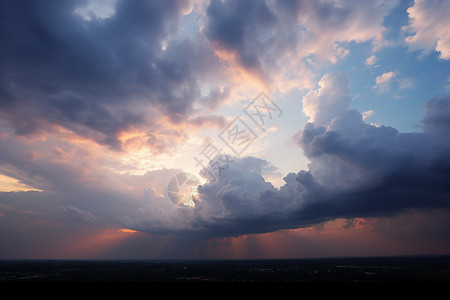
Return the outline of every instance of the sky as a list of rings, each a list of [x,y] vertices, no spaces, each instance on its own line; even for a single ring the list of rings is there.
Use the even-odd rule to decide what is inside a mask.
[[[119,0],[9,1],[0,1],[0,259],[242,259],[441,254],[450,254],[450,4],[449,0],[386,1],[214,0],[123,1]]]

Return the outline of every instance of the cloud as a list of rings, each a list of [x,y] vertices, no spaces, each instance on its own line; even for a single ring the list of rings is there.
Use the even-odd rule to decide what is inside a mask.
[[[78,14],[86,20],[89,21],[94,18],[109,18],[115,14],[115,8],[117,1],[115,0],[106,0],[94,1],[90,0],[83,3],[85,4],[76,8],[74,13]]]
[[[386,92],[389,88],[389,84],[397,77],[398,73],[398,72],[391,71],[389,72],[384,73],[381,75],[377,76],[375,80],[375,85],[371,88],[374,89],[378,89],[378,91],[382,92]]]
[[[121,132],[136,128],[143,130],[152,126],[152,120],[163,115],[174,121],[189,117],[193,110],[193,104],[202,97],[198,82],[203,78],[212,79],[219,63],[204,36],[184,37],[175,38],[178,27],[190,1],[159,1],[116,1],[100,3],[72,1],[62,1],[56,5],[51,1],[44,1],[30,5],[17,1],[5,1],[1,3],[2,34],[0,40],[2,47],[0,53],[2,68],[0,91],[1,117],[9,121],[17,135],[30,136],[53,131],[56,124],[98,143],[120,151],[122,145],[118,138]],[[217,93],[210,95],[209,106],[217,106],[226,96]],[[172,37],[164,52],[159,46],[167,36]],[[80,9],[95,10],[80,17]]]
[[[299,133],[299,144],[310,161],[309,170],[286,174],[283,187],[276,188],[264,179],[263,170],[269,162],[251,157],[238,158],[222,171],[218,179],[200,186],[196,206],[191,209],[172,209],[171,214],[158,219],[159,212],[128,218],[128,226],[135,229],[154,233],[166,228],[173,232],[193,233],[209,236],[222,236],[275,231],[281,229],[303,227],[338,218],[359,218],[395,215],[410,209],[449,208],[448,194],[450,190],[447,185],[450,167],[448,157],[450,145],[447,135],[450,124],[446,119],[450,97],[431,99],[425,103],[424,133],[399,133],[395,128],[364,123],[362,114],[349,108],[350,100],[347,74],[338,72],[324,75],[317,91],[304,96],[304,104],[313,118]],[[313,100],[320,105],[312,106]]]
[[[448,93],[450,93],[450,74],[447,78],[446,83],[444,86],[444,90]]]
[[[96,219],[95,218],[92,214],[86,211],[83,211],[77,208],[70,205],[65,205],[67,206],[62,206],[59,211],[64,214],[72,218],[81,220],[83,221],[92,222]]]
[[[41,191],[0,192],[0,213],[3,214],[2,221],[9,226],[0,226],[0,236],[7,247],[1,247],[0,252],[1,257],[38,257],[42,258],[55,257],[79,257],[84,253],[77,252],[74,247],[65,247],[69,244],[79,246],[92,237],[101,244],[102,238],[94,238],[100,233],[115,232],[124,227],[126,217],[141,211],[145,201],[162,199],[160,204],[156,202],[164,211],[164,204],[173,205],[164,195],[164,190],[170,179],[181,171],[176,169],[165,169],[149,171],[142,175],[133,175],[126,173],[119,173],[121,161],[116,152],[91,143],[91,147],[101,148],[101,156],[92,149],[56,140],[51,136],[43,143],[31,143],[27,140],[15,138],[11,135],[2,146],[0,152],[0,164],[2,172],[13,176],[25,184],[35,188],[39,187]],[[25,152],[28,147],[33,148],[42,155],[36,160],[22,160],[22,148]],[[55,160],[51,148],[55,142],[59,147],[58,151],[68,153],[69,158]],[[85,250],[92,256],[94,243]]]
[[[216,1],[212,1],[207,9],[208,23],[207,27],[205,28],[206,34],[210,40],[221,48],[237,55],[238,63],[251,72],[264,77],[263,67],[260,56],[264,54],[259,47],[261,44],[261,38],[265,35],[269,35],[271,28],[274,24],[275,20],[275,16],[269,9],[264,1],[230,1],[224,2]]]
[[[373,66],[377,61],[378,60],[376,56],[374,55],[372,55],[365,60],[365,64],[368,66]]]
[[[206,35],[216,50],[221,53],[221,57],[234,59],[241,69],[253,75],[267,86],[273,84],[286,85],[290,78],[295,77],[297,81],[301,78],[308,82],[308,65],[320,65],[331,62],[335,63],[341,58],[349,54],[347,44],[351,42],[371,42],[375,48],[383,44],[383,34],[385,30],[383,23],[384,18],[394,5],[392,1],[373,1],[367,2],[355,1],[349,2],[337,1],[315,2],[293,1],[243,1],[230,0],[226,1],[211,1],[207,9],[207,24],[204,29]]]
[[[376,85],[380,85],[386,83],[390,81],[394,78],[396,77],[396,73],[391,71],[389,72],[384,73],[376,78]]]
[[[383,19],[392,7],[382,1],[327,2],[277,1],[212,1],[207,5],[204,29],[188,37],[178,36],[178,25],[192,6],[184,1],[121,1],[94,8],[92,2],[66,1],[42,1],[25,5],[19,1],[3,1],[0,5],[1,38],[0,117],[8,121],[0,149],[2,173],[42,192],[0,193],[4,207],[8,208],[2,218],[13,219],[8,213],[25,214],[32,210],[37,217],[29,225],[14,223],[16,227],[63,223],[66,218],[89,221],[95,227],[116,226],[158,234],[196,235],[214,237],[266,232],[308,226],[332,219],[393,215],[409,209],[448,208],[449,140],[448,97],[431,99],[424,104],[423,133],[399,133],[396,128],[366,124],[362,113],[351,108],[352,97],[349,78],[343,72],[329,73],[321,78],[316,89],[310,91],[302,98],[303,112],[310,120],[298,134],[298,143],[310,162],[309,169],[287,174],[281,187],[275,188],[265,177],[271,166],[268,161],[253,157],[236,157],[217,179],[200,185],[194,208],[177,207],[163,194],[167,183],[182,170],[162,169],[136,175],[119,172],[125,163],[116,151],[150,144],[154,153],[165,153],[187,138],[186,127],[222,127],[226,119],[216,115],[201,116],[204,111],[211,112],[232,95],[233,85],[209,85],[210,81],[229,79],[221,69],[235,64],[266,83],[292,76],[295,83],[305,72],[311,79],[314,74],[306,66],[333,63],[348,53],[348,43],[370,42],[373,47],[381,46],[384,32]],[[399,75],[393,71],[382,74],[375,80],[377,89],[392,82]]]
[[[66,0],[56,5],[49,0],[27,5],[20,1],[2,1],[0,16],[2,28],[0,58],[2,69],[0,76],[0,117],[8,121],[14,129],[14,134],[27,137],[44,136],[61,128],[71,131],[84,138],[119,151],[124,147],[120,136],[134,130],[160,132],[156,120],[165,117],[175,125],[195,119],[199,106],[209,114],[232,95],[233,85],[242,85],[242,80],[233,81],[233,77],[247,73],[264,83],[266,87],[275,81],[281,89],[293,88],[301,82],[306,88],[311,86],[314,73],[308,65],[336,61],[349,53],[346,44],[350,42],[380,42],[385,29],[381,22],[392,7],[380,1],[346,3],[334,2],[306,3],[299,1],[286,2],[280,1],[213,1],[196,6],[205,10],[198,13],[191,1],[172,0],[163,2],[155,1],[72,1]],[[205,22],[197,32],[186,34],[185,17],[189,11]],[[210,85],[210,92],[206,95],[201,92],[205,85]],[[157,146],[165,141],[156,141]]]
[[[316,90],[309,91],[303,98],[303,111],[306,116],[310,117],[310,122],[320,125],[328,124],[335,117],[347,111],[351,101],[351,94],[348,87],[350,83],[348,78],[339,73],[329,73],[322,77],[318,84],[320,88]]]
[[[419,49],[424,51],[424,54],[429,54],[432,50],[438,52],[441,59],[450,59],[450,33],[448,29],[450,26],[450,5],[448,1],[416,0],[412,6],[408,8],[409,24],[403,28],[404,30],[412,35],[406,37],[405,41],[411,48],[416,50]]]
[[[423,108],[426,113],[424,118],[422,121],[423,127],[425,132],[434,135],[442,136],[448,140],[449,135],[450,121],[450,96],[440,98],[433,98],[429,100],[423,104]]]
[[[386,72],[380,75],[375,78],[375,85],[372,86],[372,89],[379,91],[377,92],[385,93],[395,86],[400,90],[410,89],[414,87],[416,80],[412,78],[403,78],[399,76],[400,72],[396,70],[394,71]]]
[[[369,118],[375,114],[374,110],[367,110],[368,111],[364,111],[362,114],[363,121],[364,120],[365,120]]]

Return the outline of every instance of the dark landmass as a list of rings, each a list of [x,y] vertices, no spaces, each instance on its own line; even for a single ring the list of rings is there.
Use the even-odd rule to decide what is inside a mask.
[[[404,282],[450,282],[450,256],[403,256],[399,257],[373,257],[267,260],[197,260],[175,261],[123,260],[0,260],[0,282],[22,282],[26,281],[43,282],[66,282],[70,281],[83,282],[253,282]]]

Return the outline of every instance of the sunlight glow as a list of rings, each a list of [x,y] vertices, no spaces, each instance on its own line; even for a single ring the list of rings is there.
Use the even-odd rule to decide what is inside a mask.
[[[14,192],[35,191],[39,191],[41,192],[42,190],[34,188],[25,184],[14,178],[0,174],[0,192]]]

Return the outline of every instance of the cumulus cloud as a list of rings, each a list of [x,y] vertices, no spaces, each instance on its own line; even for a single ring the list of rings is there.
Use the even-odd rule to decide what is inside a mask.
[[[377,90],[380,92],[387,92],[389,89],[391,83],[397,78],[398,74],[398,72],[394,71],[389,71],[391,72],[386,72],[380,75],[375,78],[375,85],[371,88]]]
[[[372,55],[365,60],[365,64],[368,66],[373,66],[377,61],[377,57],[374,55]]]
[[[425,54],[435,51],[439,53],[439,57],[443,59],[450,59],[450,32],[448,28],[450,27],[450,4],[448,1],[430,0],[416,0],[413,5],[407,10],[409,18],[409,25],[404,28],[407,32],[411,33],[411,35],[405,38],[406,43],[413,49],[419,49],[423,50]]]
[[[384,73],[376,78],[376,85],[380,85],[390,81],[396,76],[395,72],[391,72],[393,71]]]
[[[329,73],[322,77],[318,84],[320,88],[316,90],[309,91],[303,98],[303,111],[306,116],[310,117],[310,122],[320,125],[324,125],[329,124],[332,119],[341,114],[347,111],[351,101],[351,93],[349,89],[349,85],[350,83],[347,77],[339,73]]]
[[[285,228],[296,228],[338,218],[391,216],[409,209],[449,208],[448,193],[449,156],[450,145],[447,135],[449,127],[447,108],[450,102],[450,97],[431,99],[425,103],[424,133],[399,133],[394,127],[374,126],[364,122],[363,115],[349,107],[351,99],[346,73],[331,73],[324,76],[317,90],[304,96],[303,101],[308,113],[312,118],[299,133],[299,144],[311,162],[308,170],[289,174],[284,178],[285,184],[278,189],[264,179],[263,172],[266,161],[251,157],[239,158],[219,175],[218,179],[200,186],[196,206],[191,209],[172,208],[173,215],[161,218],[173,232],[179,231],[218,236],[272,231]],[[160,230],[154,223],[160,224],[157,214],[146,215],[145,223],[142,216],[127,219],[131,228],[152,232]]]
[[[396,87],[400,90],[410,89],[414,87],[415,81],[413,78],[407,78],[399,76],[400,72],[398,70],[386,72],[380,75],[375,78],[375,84],[371,88],[379,92],[384,93],[388,92],[391,88]]]
[[[374,87],[372,88],[378,88],[382,85],[386,84],[393,80],[397,75],[396,76],[396,72],[391,71],[389,72],[384,73],[381,75],[376,77],[375,81],[376,83]]]

